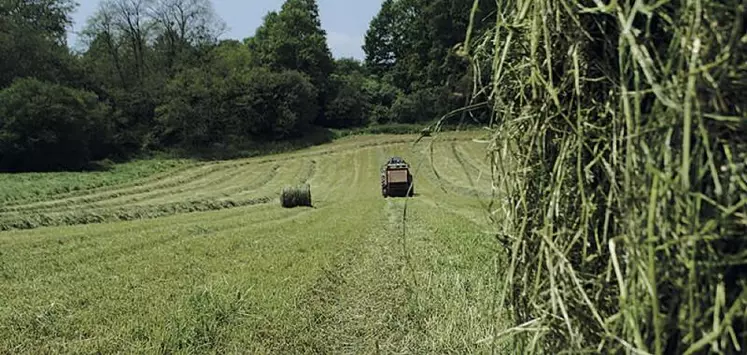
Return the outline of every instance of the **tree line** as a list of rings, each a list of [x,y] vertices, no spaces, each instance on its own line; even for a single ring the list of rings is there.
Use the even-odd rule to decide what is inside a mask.
[[[365,61],[332,57],[320,19],[316,0],[287,0],[278,11],[269,12],[255,33],[242,40],[221,38],[227,28],[208,0],[102,0],[95,14],[89,18],[81,34],[86,46],[82,52],[74,52],[65,41],[75,3],[71,0],[0,0],[0,107],[0,171],[39,171],[85,169],[94,161],[105,159],[126,159],[142,152],[174,148],[193,149],[219,145],[238,146],[244,143],[300,138],[313,127],[345,128],[392,123],[415,123],[429,121],[463,106],[471,100],[473,74],[468,61],[456,54],[467,32],[473,0],[385,0],[365,35]],[[479,10],[476,33],[491,26],[495,2],[486,0]],[[471,120],[484,120],[485,113],[471,113]]]

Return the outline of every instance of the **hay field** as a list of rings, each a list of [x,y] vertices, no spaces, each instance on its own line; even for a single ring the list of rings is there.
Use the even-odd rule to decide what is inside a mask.
[[[49,184],[61,185],[67,179],[79,189],[44,189],[45,179],[37,176],[16,192],[10,183],[1,187],[0,230],[0,352],[7,353],[266,353],[485,352],[498,344],[483,342],[502,322],[493,300],[503,257],[491,234],[486,207],[491,197],[490,166],[483,146],[470,140],[480,133],[447,133],[413,145],[416,136],[385,135],[348,137],[329,144],[285,154],[238,160],[211,162],[170,162],[167,169],[151,169],[132,179],[99,178],[111,183],[85,183],[85,177],[70,178],[59,174],[49,175]],[[413,165],[417,196],[410,199],[385,199],[380,195],[379,168],[390,155],[400,155]],[[311,185],[314,207],[283,209],[278,199],[282,186],[304,183]],[[1,176],[2,181],[22,181],[25,175]],[[33,188],[44,193],[28,194]]]

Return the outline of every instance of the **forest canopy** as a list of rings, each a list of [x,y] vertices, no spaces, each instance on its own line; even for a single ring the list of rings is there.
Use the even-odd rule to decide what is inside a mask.
[[[260,27],[245,38],[224,39],[226,24],[215,12],[210,0],[101,0],[95,13],[88,19],[81,34],[85,48],[74,53],[65,41],[76,5],[72,0],[0,0],[0,148],[0,171],[35,171],[81,169],[95,159],[126,159],[145,152],[169,149],[204,149],[213,145],[231,145],[292,139],[305,136],[313,127],[348,128],[394,123],[426,123],[465,105],[471,98],[472,78],[468,61],[455,53],[466,34],[473,0],[386,0],[370,23],[363,48],[365,60],[332,57],[316,0],[287,0],[280,9],[266,14]],[[490,26],[490,1],[476,15],[486,19],[472,31],[479,33]],[[485,118],[474,112],[470,118],[477,121]],[[50,149],[61,154],[45,154]],[[64,154],[56,148],[65,146]]]

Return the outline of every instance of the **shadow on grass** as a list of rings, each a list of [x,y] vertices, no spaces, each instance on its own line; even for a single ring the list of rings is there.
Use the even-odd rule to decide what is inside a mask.
[[[274,141],[258,141],[244,142],[233,144],[216,143],[209,146],[185,148],[177,148],[161,153],[174,158],[184,158],[205,161],[228,160],[291,152],[331,142],[338,137],[332,130],[326,128],[315,126],[311,126],[303,136],[291,139]]]
[[[204,161],[227,160],[253,157],[274,154],[291,152],[323,144],[330,143],[337,139],[359,135],[385,134],[404,135],[429,133],[429,125],[423,124],[385,124],[365,127],[346,129],[334,129],[317,126],[310,126],[304,135],[296,138],[276,141],[261,141],[243,142],[235,144],[213,144],[209,146],[186,148],[175,148],[159,154],[174,158],[184,158]],[[445,125],[441,131],[452,131],[462,129],[475,129],[476,126],[465,125],[459,126],[451,126]]]
[[[38,172],[105,172],[113,170],[117,165],[136,160],[162,159],[188,159],[200,161],[209,161],[228,160],[291,152],[323,144],[330,143],[337,139],[360,135],[374,135],[379,134],[402,135],[421,134],[426,137],[430,135],[431,124],[413,124],[391,123],[365,127],[338,129],[334,129],[311,125],[303,136],[291,139],[273,141],[261,140],[231,143],[217,143],[196,147],[178,147],[140,151],[136,153],[120,153],[104,159],[89,162],[78,168],[5,169],[0,168],[0,173],[4,174]],[[442,125],[441,131],[469,130],[479,128],[475,125]]]

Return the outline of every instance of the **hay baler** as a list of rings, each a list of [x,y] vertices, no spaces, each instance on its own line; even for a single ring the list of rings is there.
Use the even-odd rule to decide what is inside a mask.
[[[411,175],[409,165],[401,157],[393,157],[382,167],[381,176],[381,182],[382,196],[386,197],[393,196],[391,197],[397,196],[402,197],[414,195],[414,186],[412,174]]]

